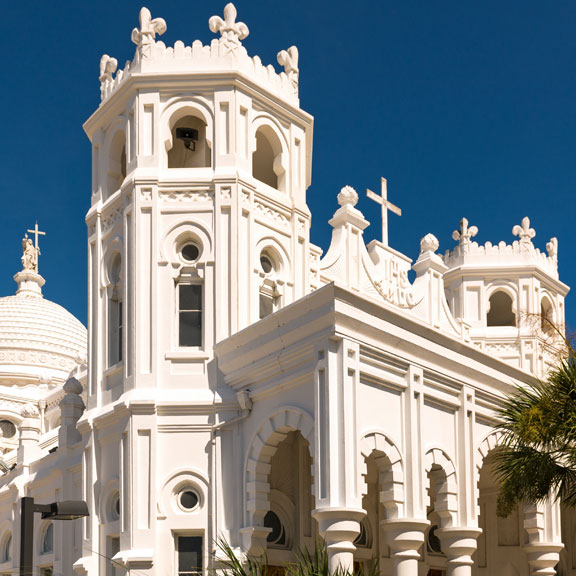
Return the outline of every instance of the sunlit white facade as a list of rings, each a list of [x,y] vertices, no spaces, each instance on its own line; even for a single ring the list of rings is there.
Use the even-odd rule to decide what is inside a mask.
[[[84,125],[92,146],[92,200],[88,215],[88,335],[69,314],[57,329],[58,310],[49,310],[47,322],[25,324],[39,302],[45,308],[38,269],[17,274],[20,294],[0,299],[0,428],[14,431],[0,439],[4,462],[12,469],[0,477],[0,574],[16,573],[19,565],[19,498],[32,495],[39,503],[83,498],[92,516],[71,522],[37,521],[34,560],[40,574],[118,575],[130,570],[152,576],[189,576],[218,566],[217,539],[224,538],[240,556],[265,552],[272,567],[294,560],[296,551],[324,538],[332,568],[378,559],[381,574],[399,576],[554,574],[567,533],[564,574],[576,574],[572,521],[551,504],[526,507],[504,520],[495,515],[497,488],[490,466],[490,453],[497,445],[495,410],[514,386],[529,382],[553,365],[556,339],[547,321],[562,327],[567,286],[558,279],[558,245],[552,238],[541,253],[527,218],[513,228],[514,243],[478,245],[476,228],[464,218],[453,235],[455,245],[441,256],[437,239],[424,229],[416,262],[389,246],[386,222],[388,210],[399,211],[387,201],[385,180],[375,198],[383,205],[383,241],[364,242],[363,231],[368,227],[353,187],[323,192],[334,207],[332,241],[326,253],[310,243],[311,216],[305,196],[311,180],[313,117],[299,107],[298,51],[294,46],[278,52],[281,72],[248,55],[241,41],[250,33],[230,3],[208,22],[216,37],[209,45],[177,43],[168,48],[159,39],[167,24],[144,9],[131,37],[136,46],[135,58],[119,71],[116,58],[104,54],[100,64],[101,104]],[[45,345],[65,359],[47,367]],[[39,336],[20,344],[14,339],[37,330]]]

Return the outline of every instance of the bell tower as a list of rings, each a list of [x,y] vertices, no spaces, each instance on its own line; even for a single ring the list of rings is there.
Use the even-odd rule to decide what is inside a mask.
[[[306,294],[310,288],[310,215],[305,199],[311,175],[312,117],[299,108],[298,92],[298,50],[293,46],[277,54],[282,73],[248,54],[241,42],[249,35],[248,25],[238,21],[235,7],[228,3],[222,16],[210,17],[209,28],[216,36],[208,46],[197,40],[190,47],[179,41],[170,48],[156,38],[166,32],[166,22],[143,8],[131,38],[136,45],[135,58],[119,71],[116,59],[104,54],[100,63],[101,104],[84,125],[93,149],[92,205],[86,217],[89,239],[89,312],[90,354],[89,406],[99,406],[115,400],[125,391],[135,388],[174,389],[206,389],[213,344]]]

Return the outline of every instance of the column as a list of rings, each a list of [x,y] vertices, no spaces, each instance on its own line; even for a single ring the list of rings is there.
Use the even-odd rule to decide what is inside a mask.
[[[394,576],[418,576],[418,561],[420,557],[420,549],[425,541],[426,532],[430,525],[429,521],[421,519],[393,519],[382,521],[381,524],[387,535],[387,540],[390,547],[393,564],[393,572]]]
[[[523,548],[527,555],[531,576],[552,576],[556,575],[555,567],[559,561],[559,554],[564,547],[560,538],[560,511],[558,502],[545,501],[535,504],[525,504],[524,509],[524,527],[528,536],[528,542]]]
[[[316,509],[313,514],[318,522],[319,532],[326,544],[330,574],[339,572],[348,573],[353,573],[354,553],[356,548],[353,543],[360,532],[360,522],[367,512],[362,509],[332,508]]]
[[[471,576],[473,563],[472,556],[477,547],[477,539],[482,531],[480,528],[468,527],[450,527],[437,530],[436,533],[441,542],[442,550],[447,558],[447,576]]]

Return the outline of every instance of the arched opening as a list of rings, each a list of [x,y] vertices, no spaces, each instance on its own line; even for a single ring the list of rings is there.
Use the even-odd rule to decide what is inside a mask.
[[[54,550],[54,527],[52,522],[49,522],[46,526],[43,532],[40,545],[40,555],[48,554],[52,554]]]
[[[388,491],[383,484],[381,476],[392,477],[392,472],[389,460],[385,455],[379,452],[373,451],[366,460],[366,473],[364,477],[366,485],[366,491],[362,499],[362,507],[367,512],[360,525],[360,533],[354,542],[356,549],[354,556],[355,563],[367,568],[372,561],[377,559],[380,566],[384,565],[385,559],[390,557],[390,550],[385,540],[385,534],[380,528],[382,522],[390,517],[389,511],[380,503],[380,495]]]
[[[122,299],[123,293],[121,280],[122,276],[122,261],[119,253],[115,253],[109,264],[108,275],[109,284],[108,291],[108,366],[110,367],[115,365],[122,361],[123,357],[123,301]]]
[[[282,265],[282,259],[276,250],[269,246],[261,250],[259,258],[259,274],[261,278],[261,282],[259,288],[259,318],[261,319],[273,313],[280,307],[282,294],[280,284]]]
[[[426,536],[424,556],[428,567],[427,576],[445,576],[447,565],[446,557],[439,537],[437,531],[449,524],[449,519],[442,511],[442,501],[444,498],[447,479],[445,471],[439,465],[433,465],[430,471],[427,472],[428,489],[427,491],[428,495],[427,518],[430,523]]]
[[[269,508],[264,517],[264,526],[270,529],[266,542],[266,550],[269,566],[273,573],[283,572],[282,566],[295,560],[297,552],[306,548],[312,551],[317,533],[317,529],[311,513],[314,508],[312,492],[311,457],[308,443],[299,431],[290,431],[278,445],[277,449],[270,461],[270,471],[268,476],[269,490]]]
[[[109,150],[108,161],[107,179],[105,195],[105,199],[121,188],[126,176],[126,167],[127,163],[126,156],[126,140],[125,133],[119,130],[114,136],[111,142]]]
[[[473,557],[475,568],[475,575],[480,576],[490,576],[496,574],[527,574],[527,566],[526,555],[522,548],[524,542],[523,517],[521,507],[513,511],[508,517],[503,518],[496,515],[499,486],[493,467],[493,452],[485,457],[480,473],[479,485],[479,527],[483,530],[478,539],[477,551]]]
[[[6,563],[12,561],[12,537],[11,533],[8,533],[3,540],[2,548],[1,552],[0,561],[2,563]]]
[[[541,302],[540,319],[541,329],[544,333],[548,334],[552,334],[555,332],[554,325],[553,308],[551,303],[547,297],[543,297]]]
[[[189,114],[180,119],[175,122],[171,129],[171,135],[172,145],[168,152],[168,168],[202,168],[211,166],[211,149],[208,141],[206,137],[206,124],[201,118]]]
[[[487,327],[516,326],[516,316],[513,310],[513,301],[511,296],[500,289],[492,294],[489,300],[489,310],[487,316]]]
[[[256,132],[255,136],[256,142],[256,147],[252,157],[252,173],[254,177],[269,186],[278,190],[284,190],[285,169],[282,165],[282,148],[279,140],[273,129],[268,126],[261,126]]]

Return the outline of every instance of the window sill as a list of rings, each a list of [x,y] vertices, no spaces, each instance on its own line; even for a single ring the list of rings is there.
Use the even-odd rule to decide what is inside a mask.
[[[106,377],[114,375],[121,372],[124,366],[123,361],[120,361],[112,366],[107,368],[103,371],[103,375]]]
[[[193,361],[206,360],[210,358],[210,355],[206,351],[199,349],[193,349],[189,350],[184,350],[168,352],[165,355],[165,359],[171,361]]]

